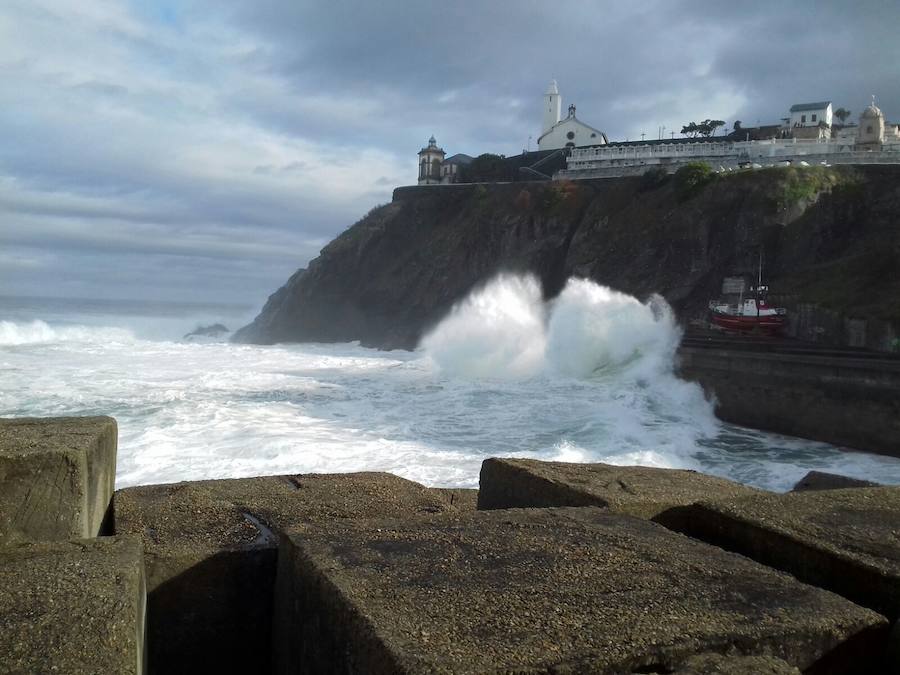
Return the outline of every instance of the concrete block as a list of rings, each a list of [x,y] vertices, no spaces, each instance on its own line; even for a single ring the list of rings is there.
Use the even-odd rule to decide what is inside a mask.
[[[801,580],[830,590],[883,614],[894,621],[900,616],[900,487],[877,487],[795,492],[783,494],[762,494],[738,500],[702,502],[686,508],[675,528],[686,534],[742,554],[769,566],[789,572]]]
[[[495,510],[400,520],[333,521],[284,535],[279,555],[275,635],[276,673],[405,673],[409,675],[441,673],[591,673],[672,672],[700,653],[775,657],[807,672],[854,673],[871,664],[875,673],[887,638],[887,621],[876,613],[745,558],[679,535],[649,521],[593,508]]]
[[[825,472],[814,471],[810,471],[799,481],[794,486],[791,491],[796,492],[814,490],[821,490],[840,489],[858,487],[878,487],[880,484],[873,482]]]
[[[64,673],[68,675],[124,675],[144,673],[144,645],[146,598],[143,560],[140,541],[134,538],[104,537],[66,542],[17,543],[0,548],[0,673]]]
[[[506,458],[492,458],[484,461],[481,469],[478,509],[559,507],[564,506],[596,506],[644,518],[654,518],[669,509],[712,497],[733,498],[756,494],[758,490],[727,480],[692,471],[602,464],[581,464]]]
[[[426,488],[416,483],[385,473],[280,476],[195,482],[127,488],[115,493],[116,532],[138,535],[144,542],[148,579],[150,616],[149,633],[151,673],[195,673],[210,670],[221,673],[268,673],[270,668],[271,616],[279,532],[288,526],[300,529],[311,523],[375,516],[397,517],[455,511],[450,492]],[[463,507],[473,499],[460,497]]]
[[[91,537],[111,532],[107,519],[114,488],[117,442],[117,427],[114,419],[107,417],[70,417],[66,418],[34,418],[0,419],[0,545],[18,541],[49,541]]]

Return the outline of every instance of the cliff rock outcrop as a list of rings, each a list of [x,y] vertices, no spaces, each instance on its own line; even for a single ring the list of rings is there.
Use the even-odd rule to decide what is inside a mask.
[[[754,279],[761,252],[774,299],[792,310],[794,334],[836,344],[854,343],[885,349],[896,338],[900,313],[900,166],[858,167],[792,167],[719,175],[686,191],[673,177],[643,177],[567,182],[461,185],[397,188],[390,204],[378,207],[326,246],[320,255],[271,296],[259,316],[234,336],[240,342],[354,341],[381,348],[414,348],[421,336],[474,288],[500,271],[530,272],[540,277],[546,298],[556,295],[570,276],[585,277],[639,297],[660,292],[683,320],[703,316],[709,298],[717,296],[723,277],[743,274]]]

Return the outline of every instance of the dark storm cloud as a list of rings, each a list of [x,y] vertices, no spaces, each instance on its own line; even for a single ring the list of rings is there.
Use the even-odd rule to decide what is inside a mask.
[[[261,301],[330,238],[415,175],[415,152],[433,132],[448,153],[519,152],[540,134],[540,98],[550,77],[558,79],[565,103],[576,102],[580,117],[615,138],[667,135],[688,121],[706,118],[776,123],[794,102],[828,99],[859,114],[874,93],[890,118],[900,118],[899,48],[893,35],[900,11],[894,2],[717,3],[659,0],[591,3],[501,2],[298,2],[294,0],[155,2],[116,0],[10,0],[0,11],[0,180],[0,292],[110,296],[110,277],[119,296],[204,298]]]

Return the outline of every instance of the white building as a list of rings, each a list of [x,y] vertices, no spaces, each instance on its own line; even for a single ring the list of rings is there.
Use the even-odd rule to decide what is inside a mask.
[[[613,143],[598,147],[574,148],[568,158],[566,170],[557,173],[557,177],[574,178],[609,177],[640,174],[652,167],[660,167],[672,172],[688,162],[707,162],[712,168],[728,170],[748,166],[771,166],[794,162],[810,164],[900,164],[900,125],[886,124],[883,114],[873,101],[860,116],[858,126],[848,126],[833,136],[829,134],[807,137],[794,132],[793,137],[738,141],[731,138],[687,139]],[[812,108],[818,111],[827,111],[831,104],[811,104],[823,107]],[[816,111],[816,125],[829,119],[827,115],[822,119]],[[807,111],[807,129],[812,122],[811,113]]]
[[[543,98],[543,121],[542,132],[537,141],[539,150],[547,150],[607,144],[607,137],[603,132],[584,123],[577,119],[574,105],[570,105],[566,119],[561,119],[561,98],[555,79],[550,84]]]
[[[441,165],[441,183],[452,183],[456,182],[460,167],[470,164],[474,158],[464,153],[458,153],[444,159]]]
[[[428,141],[428,145],[420,150],[418,154],[418,164],[419,168],[418,185],[430,185],[454,183],[457,179],[459,168],[473,162],[473,157],[460,153],[445,158],[445,151],[437,145],[436,140],[433,135]]]
[[[804,103],[792,105],[790,109],[790,124],[791,128],[819,127],[824,121],[824,125],[830,128],[832,124],[833,113],[831,102],[826,101],[824,102]]]

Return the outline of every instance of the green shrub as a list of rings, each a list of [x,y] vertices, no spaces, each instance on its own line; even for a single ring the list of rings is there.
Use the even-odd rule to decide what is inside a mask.
[[[702,190],[702,188],[712,181],[716,174],[713,173],[711,168],[706,162],[690,162],[679,168],[674,175],[674,184],[679,200],[684,201],[691,198]]]
[[[821,192],[830,190],[840,183],[840,175],[829,167],[818,166],[802,167],[792,166],[784,168],[779,171],[779,184],[776,192],[773,197],[776,208],[780,210],[802,201],[809,201]]]

